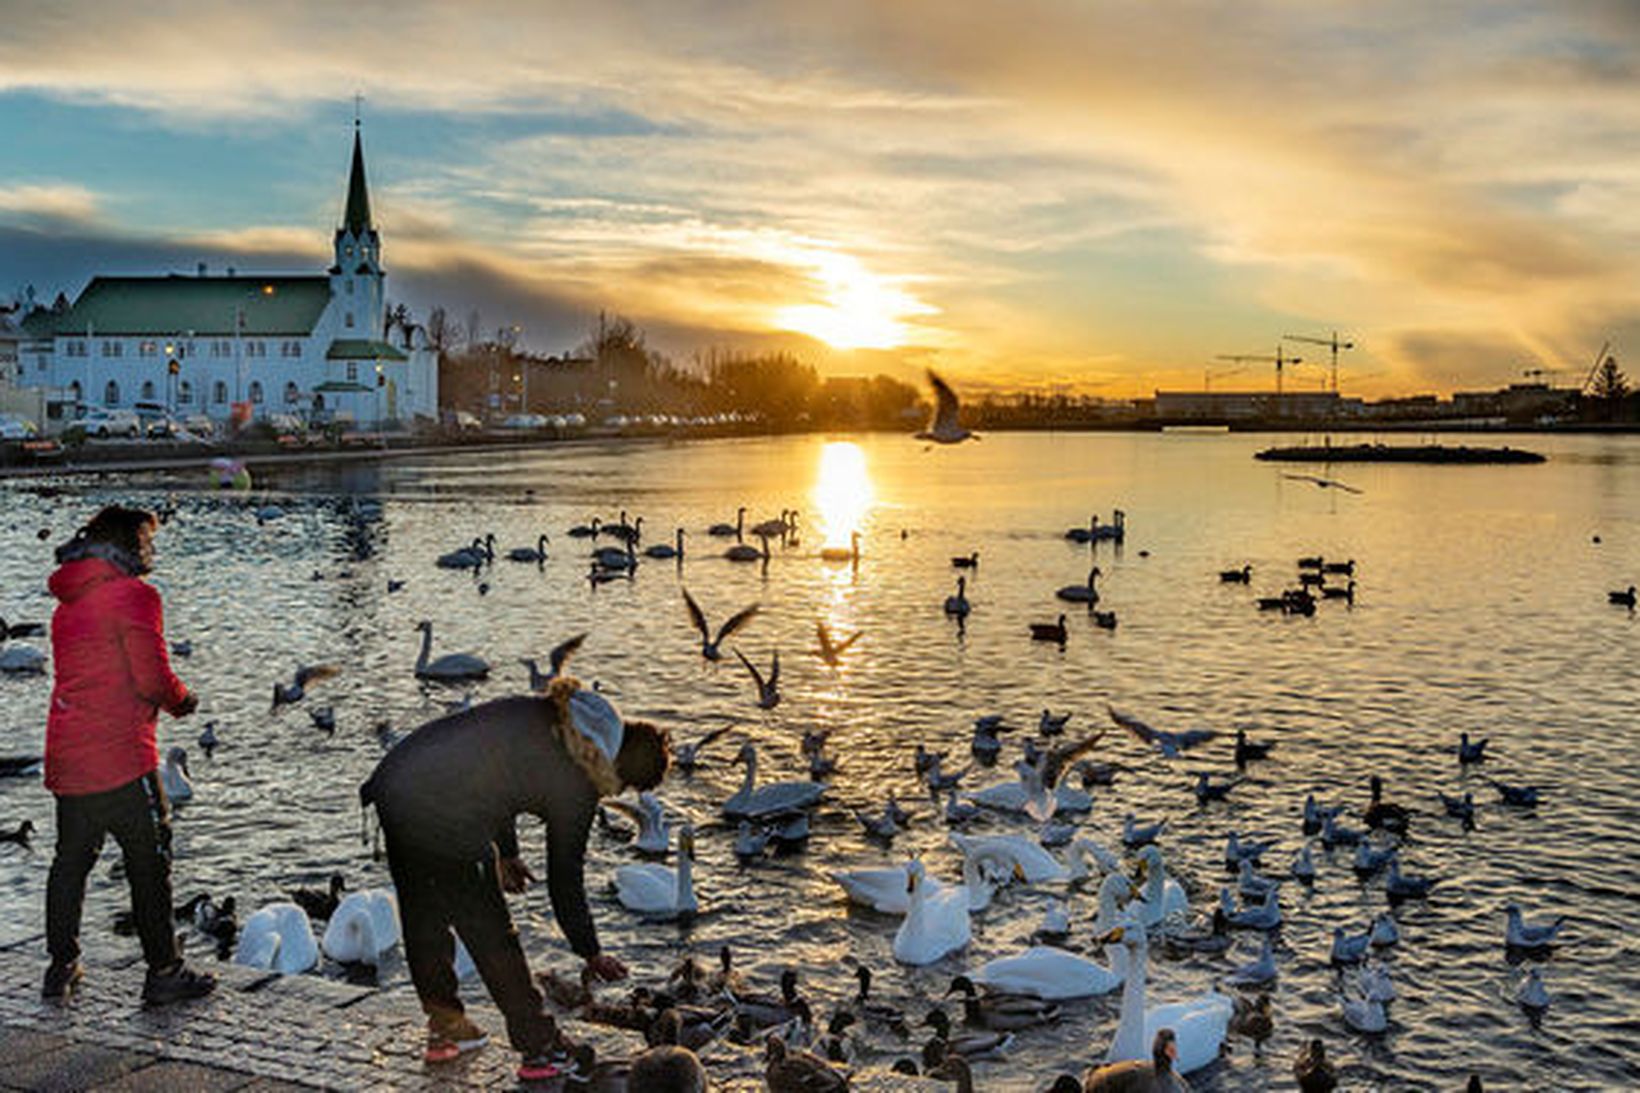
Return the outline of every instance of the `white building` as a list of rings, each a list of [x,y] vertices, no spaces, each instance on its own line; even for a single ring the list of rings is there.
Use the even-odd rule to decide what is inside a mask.
[[[372,222],[360,135],[356,129],[345,210],[334,240],[334,265],[323,275],[208,275],[202,265],[198,276],[94,277],[64,314],[34,313],[24,325],[33,338],[21,347],[22,384],[53,389],[57,399],[90,407],[131,407],[141,402],[166,407],[179,416],[202,414],[221,420],[291,413],[318,421],[349,418],[360,423],[438,418],[437,355],[417,332],[386,339],[385,284],[380,237]]]

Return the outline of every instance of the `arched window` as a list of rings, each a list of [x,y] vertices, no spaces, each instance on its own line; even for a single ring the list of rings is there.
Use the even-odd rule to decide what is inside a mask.
[[[181,405],[189,405],[192,401],[192,387],[189,381],[184,380],[179,382],[178,389],[178,400]]]
[[[215,382],[213,389],[213,402],[220,405],[227,403],[227,387],[225,382],[220,380]]]
[[[113,407],[119,405],[120,394],[120,390],[118,385],[115,381],[111,380],[106,384],[104,400],[106,406]]]
[[[354,314],[350,311],[345,313],[345,326],[348,328],[354,328]]]
[[[315,413],[319,413],[324,411],[326,407],[325,399],[323,394],[315,394],[313,398],[313,403],[312,407]]]
[[[74,381],[70,384],[69,391],[73,403],[78,404],[83,400],[83,389],[79,381]]]
[[[293,382],[287,382],[284,389],[284,399],[287,404],[293,405],[299,402],[300,398],[300,392],[298,386]]]
[[[141,388],[141,399],[145,401],[152,401],[155,396],[155,389],[152,381],[144,381]]]
[[[251,404],[261,404],[263,401],[263,390],[260,381],[254,381],[250,384],[249,391],[249,396]]]

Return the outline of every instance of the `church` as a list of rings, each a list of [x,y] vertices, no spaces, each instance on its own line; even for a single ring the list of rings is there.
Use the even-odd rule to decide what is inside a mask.
[[[181,418],[203,414],[219,422],[291,415],[317,425],[340,421],[366,425],[438,420],[437,357],[417,328],[388,334],[381,238],[373,223],[361,137],[356,123],[345,207],[334,240],[334,264],[322,275],[211,275],[203,264],[196,275],[95,276],[66,311],[38,311],[23,323],[28,336],[18,362],[20,386],[43,387],[74,416],[79,408],[162,408]]]

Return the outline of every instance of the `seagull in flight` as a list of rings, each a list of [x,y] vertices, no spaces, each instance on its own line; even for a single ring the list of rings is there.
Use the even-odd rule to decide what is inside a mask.
[[[530,671],[530,688],[532,692],[544,692],[552,681],[560,676],[567,661],[581,646],[588,635],[584,632],[568,639],[552,649],[549,654],[549,672],[542,674],[535,659],[525,657],[520,663]]]
[[[704,658],[711,661],[722,660],[720,644],[750,621],[758,613],[759,605],[754,604],[742,610],[725,621],[713,638],[703,611],[685,588],[683,594],[691,621],[702,638],[701,651]]]
[[[1287,479],[1310,482],[1321,488],[1335,488],[1353,494],[1362,494],[1362,490],[1336,480],[1313,475],[1305,474],[1284,473],[1283,477]]]
[[[1077,742],[1039,751],[1033,761],[1022,760],[1015,766],[1026,789],[1025,813],[1042,824],[1052,818],[1057,807],[1056,790],[1062,775],[1072,764],[1092,750],[1106,734],[1103,729]]]
[[[1142,742],[1156,747],[1163,757],[1170,759],[1177,758],[1184,750],[1212,739],[1217,735],[1216,731],[1207,729],[1195,729],[1178,732],[1156,730],[1137,718],[1122,712],[1107,704],[1107,709],[1112,720]]]
[[[926,440],[936,444],[955,444],[970,438],[979,439],[977,435],[959,425],[960,404],[957,395],[943,379],[930,368],[926,376],[936,395],[936,408],[927,428],[915,435],[916,439]]]
[[[834,641],[824,622],[817,622],[817,635],[818,647],[813,651],[822,661],[833,667],[839,666],[842,655],[862,636],[863,631],[858,631],[841,641]]]
[[[763,710],[771,710],[779,704],[781,697],[778,687],[780,672],[780,666],[778,650],[774,651],[769,675],[766,679],[744,654],[736,647],[734,653],[751,676],[758,693],[757,705]]]

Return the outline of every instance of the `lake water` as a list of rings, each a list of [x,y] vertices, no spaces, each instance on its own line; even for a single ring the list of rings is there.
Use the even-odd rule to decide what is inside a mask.
[[[157,504],[174,491],[179,511],[157,540],[169,632],[195,648],[176,668],[203,698],[195,720],[161,723],[162,746],[188,746],[198,797],[176,819],[178,898],[204,887],[251,908],[341,869],[357,886],[386,879],[359,840],[356,788],[382,754],[371,726],[384,719],[407,731],[461,695],[415,682],[416,620],[433,619],[435,651],[479,652],[497,668],[476,700],[523,690],[519,659],[587,630],[575,673],[600,682],[628,714],[664,722],[682,740],[732,722],[698,774],[668,779],[664,802],[701,824],[696,884],[705,912],[690,928],[640,924],[602,888],[629,849],[595,831],[588,874],[604,944],[650,981],[682,954],[733,943],[750,975],[772,988],[781,966],[797,965],[822,1017],[852,992],[855,961],[877,969],[874,993],[920,1014],[959,971],[1021,947],[1057,890],[1010,889],[976,922],[969,952],[921,970],[896,966],[889,948],[898,921],[850,911],[827,870],[898,862],[914,851],[947,879],[959,873],[944,823],[911,771],[917,741],[967,761],[972,719],[996,711],[1018,727],[997,767],[968,774],[970,789],[1001,780],[1043,707],[1072,713],[1071,734],[1104,726],[1107,700],[1161,728],[1210,727],[1223,735],[1171,764],[1114,730],[1099,752],[1134,769],[1097,795],[1086,833],[1116,849],[1123,813],[1170,820],[1162,847],[1197,909],[1211,909],[1228,831],[1278,839],[1268,870],[1279,874],[1302,843],[1299,808],[1307,791],[1360,813],[1371,772],[1415,814],[1402,856],[1406,872],[1439,878],[1432,898],[1397,910],[1403,940],[1384,957],[1399,992],[1387,1035],[1362,1037],[1343,1025],[1328,950],[1334,924],[1360,929],[1386,904],[1381,881],[1358,883],[1346,851],[1318,855],[1317,884],[1284,886],[1272,1039],[1258,1058],[1249,1043],[1192,1080],[1199,1089],[1247,1090],[1288,1084],[1297,1045],[1321,1036],[1353,1088],[1458,1089],[1474,1070],[1494,1089],[1615,1089],[1639,1084],[1640,749],[1636,745],[1640,623],[1605,594],[1640,581],[1640,437],[1515,437],[1551,460],[1531,467],[1336,466],[1328,472],[1363,492],[1319,488],[1250,458],[1269,437],[1101,434],[996,436],[945,451],[893,436],[574,445],[525,455],[452,457],[281,475],[250,497],[208,493],[193,475],[76,484],[59,499],[0,484],[0,614],[45,619],[51,546],[108,500]],[[801,732],[823,727],[843,761],[807,852],[739,866],[715,808],[740,782],[730,761],[741,738],[758,742],[762,780],[802,777]],[[1033,1089],[1101,1057],[1115,1027],[1119,994],[1070,1006],[1060,1024],[1023,1033],[1010,1061],[980,1067],[981,1089]],[[38,928],[52,840],[50,798],[35,780],[0,783],[0,823],[36,820],[36,852],[0,848],[0,915],[20,937]],[[565,530],[622,511],[643,516],[646,544],[689,530],[685,563],[644,561],[634,581],[590,586],[586,544]],[[735,643],[757,662],[781,650],[783,703],[764,714],[736,661],[705,665],[682,606],[682,584],[716,621],[754,601],[764,610]],[[1356,560],[1355,603],[1323,602],[1312,618],[1258,612],[1252,600],[1294,585],[1297,557]],[[703,529],[747,506],[749,524],[797,508],[802,542],[762,566],[729,564]],[[1194,996],[1257,951],[1251,934],[1224,956],[1172,961],[1152,946],[1151,1002]],[[6,753],[40,749],[50,679],[0,678]],[[504,549],[552,536],[544,568],[498,561],[483,579],[433,568],[434,557],[492,530]],[[302,707],[267,710],[272,681],[319,660],[344,669],[308,701],[336,707],[335,737],[317,734]],[[1235,729],[1279,746],[1224,803],[1200,809],[1188,788],[1197,770],[1229,775]],[[1503,907],[1514,900],[1532,917],[1570,916],[1553,958],[1516,965],[1505,958]],[[540,885],[512,904],[536,965],[571,966]],[[889,850],[865,840],[851,808],[878,809],[892,789],[919,817]],[[1052,595],[1095,563],[1119,627],[1108,632]],[[1118,507],[1129,515],[1125,548],[1073,546],[1062,534]],[[950,557],[978,550],[970,618],[960,631],[940,609],[955,583]],[[86,933],[98,934],[127,897],[105,866],[94,873]],[[864,635],[835,670],[810,655],[816,622]],[[1512,1001],[1527,968],[1538,963],[1554,1003],[1535,1025]],[[1485,776],[1544,787],[1534,811],[1501,807]],[[1472,790],[1481,807],[1474,832],[1445,817],[1434,793]],[[1492,740],[1485,765],[1461,770],[1451,750],[1461,730]],[[1089,949],[1093,886],[1071,896],[1073,946]],[[1026,624],[1069,614],[1065,648],[1030,642]],[[907,1049],[878,1030],[860,1037],[866,1059],[883,1066]],[[860,531],[859,564],[823,563],[817,551]],[[380,497],[382,519],[360,525],[345,514],[348,495]],[[193,739],[209,718],[225,742],[210,760]],[[1218,570],[1251,563],[1252,586],[1220,584]],[[289,515],[260,527],[249,510],[272,499]],[[1025,822],[992,816],[972,829],[1025,833]],[[539,861],[540,831],[527,824],[525,847]]]

